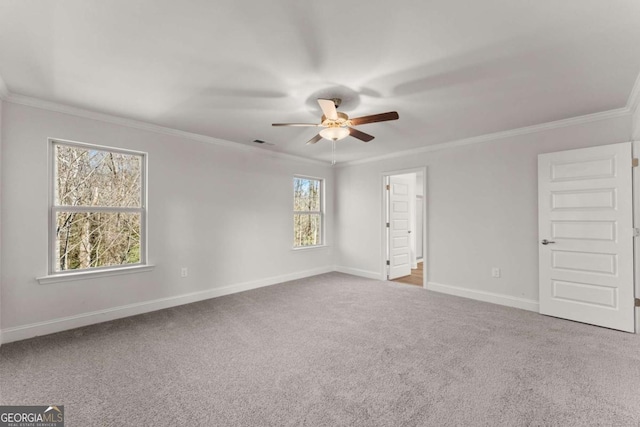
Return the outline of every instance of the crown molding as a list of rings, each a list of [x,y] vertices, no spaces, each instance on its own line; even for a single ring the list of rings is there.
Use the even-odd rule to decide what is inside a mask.
[[[36,98],[8,92],[4,99],[7,102],[75,116],[108,123],[185,139],[197,142],[201,142],[215,145],[235,150],[259,154],[259,155],[316,164],[329,167],[329,163],[322,161],[257,147],[250,146],[200,134],[175,129],[136,120],[88,110],[81,108],[44,100]]]
[[[410,149],[387,154],[348,162],[344,162],[338,165],[340,167],[359,165],[378,161],[430,152],[476,144],[494,141],[511,137],[535,133],[560,128],[587,123],[629,115],[632,111],[627,107],[616,109],[545,123],[493,133],[457,140]]]

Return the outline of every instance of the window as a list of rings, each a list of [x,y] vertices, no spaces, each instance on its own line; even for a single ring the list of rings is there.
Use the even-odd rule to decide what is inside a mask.
[[[294,194],[294,248],[305,247],[318,246],[323,244],[323,181],[319,179],[295,176],[293,180]]]
[[[145,244],[146,224],[146,185],[145,181],[146,155],[142,153],[101,146],[52,140],[52,167],[50,237],[51,251],[50,274],[122,266],[146,264]]]

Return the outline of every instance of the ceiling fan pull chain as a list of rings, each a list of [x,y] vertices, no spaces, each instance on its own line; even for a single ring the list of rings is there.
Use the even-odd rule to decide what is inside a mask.
[[[334,139],[332,142],[332,161],[331,165],[334,166],[336,163],[335,156],[336,142]]]

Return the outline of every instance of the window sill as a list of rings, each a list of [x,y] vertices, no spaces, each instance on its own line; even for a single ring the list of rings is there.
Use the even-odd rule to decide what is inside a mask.
[[[66,273],[37,277],[36,280],[42,285],[55,283],[89,279],[118,275],[138,273],[152,270],[156,267],[153,265],[139,265],[135,266],[113,268],[98,270]]]
[[[327,248],[330,246],[326,245],[315,245],[315,246],[295,247],[294,247],[290,250],[295,251],[303,251],[317,249]]]

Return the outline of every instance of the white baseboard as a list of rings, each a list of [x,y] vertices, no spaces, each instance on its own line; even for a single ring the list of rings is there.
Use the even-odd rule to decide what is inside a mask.
[[[15,327],[0,330],[0,344],[12,342],[118,319],[199,301],[254,289],[334,271],[377,280],[384,280],[381,273],[377,272],[341,266],[327,266],[320,268],[225,286],[197,292],[116,307]],[[429,290],[512,307],[538,312],[538,301],[499,294],[430,282],[426,285]]]
[[[484,291],[475,290],[456,286],[446,285],[433,282],[428,282],[427,289],[433,291],[482,301],[502,305],[526,310],[535,312],[539,312],[539,305],[538,301],[501,294]]]
[[[0,344],[12,342],[63,331],[154,311],[227,295],[298,279],[335,271],[332,266],[320,268],[267,278],[214,288],[207,290],[116,307],[30,324],[0,330]]]
[[[359,269],[341,266],[334,266],[334,271],[344,273],[376,280],[385,280],[381,273]]]

